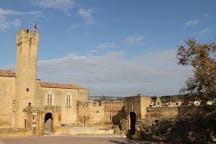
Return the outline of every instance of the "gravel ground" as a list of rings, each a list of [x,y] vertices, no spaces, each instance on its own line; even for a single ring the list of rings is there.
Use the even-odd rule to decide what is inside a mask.
[[[153,144],[155,143],[149,142],[135,142],[124,137],[120,137],[104,136],[103,137],[99,136],[34,136],[30,137],[26,137],[8,138],[1,138],[0,140],[0,144],[142,144]]]

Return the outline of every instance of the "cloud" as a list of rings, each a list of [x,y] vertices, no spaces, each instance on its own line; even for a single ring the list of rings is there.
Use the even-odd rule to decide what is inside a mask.
[[[5,32],[9,25],[9,23],[6,18],[6,17],[0,15],[0,33],[1,31]]]
[[[210,29],[209,28],[205,28],[201,30],[198,34],[198,35],[202,35],[206,34],[210,32]]]
[[[35,15],[40,15],[43,13],[40,11],[27,11],[25,12],[12,10],[10,9],[4,9],[0,8],[0,32],[5,32],[10,26],[15,27],[19,27],[21,24],[21,20],[19,18],[15,18],[13,21],[9,21],[8,18],[10,16],[21,16],[30,15],[37,16]]]
[[[130,44],[141,44],[143,41],[144,40],[144,36],[142,35],[130,35],[132,36],[128,36],[128,37],[124,39],[124,41]]]
[[[115,47],[115,43],[111,42],[104,42],[106,43],[98,44],[96,47],[96,49],[110,49]]]
[[[127,59],[125,54],[122,52],[108,52],[102,55],[97,56],[93,55],[85,56],[80,56],[73,53],[61,58],[47,60],[43,60],[39,61],[39,77],[44,81],[49,81],[69,83],[76,83],[81,84],[89,88],[91,95],[105,95],[122,96],[135,95],[138,93],[142,93],[148,95],[157,95],[176,94],[184,84],[184,82],[189,75],[190,75],[192,71],[190,67],[184,67],[176,65],[176,57],[175,59],[176,51],[174,50],[166,50],[168,51],[157,52],[145,54],[140,55],[133,58]]]
[[[21,26],[21,20],[17,18],[18,19],[16,19],[10,23],[15,27],[17,27]]]
[[[62,10],[66,11],[71,8],[74,4],[74,0],[33,0],[33,5],[39,6],[45,8],[59,9]]]
[[[103,51],[104,52],[108,50],[109,51],[115,48],[116,46],[117,45],[113,42],[106,42],[96,45],[96,48],[89,51],[91,53],[95,53]]]
[[[204,17],[209,17],[210,15],[211,14],[206,14],[208,13],[201,15]]]
[[[78,13],[78,15],[82,17],[86,22],[87,23],[93,23],[94,20],[92,14],[94,12],[93,9],[83,8],[79,8]]]
[[[30,11],[24,12],[7,9],[4,9],[0,8],[0,15],[2,16],[17,15],[39,15],[43,13],[40,11]]]
[[[190,20],[188,21],[184,24],[186,29],[187,28],[188,28],[195,25],[199,24],[201,22],[198,20]]]

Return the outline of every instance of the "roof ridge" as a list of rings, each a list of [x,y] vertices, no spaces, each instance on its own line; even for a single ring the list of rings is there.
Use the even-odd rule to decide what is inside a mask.
[[[15,77],[15,72],[13,72],[10,70],[0,69],[0,76],[9,77]]]
[[[76,89],[88,89],[86,88],[76,84],[67,84],[52,82],[40,82],[40,86],[42,87],[57,88],[73,89],[75,88]]]

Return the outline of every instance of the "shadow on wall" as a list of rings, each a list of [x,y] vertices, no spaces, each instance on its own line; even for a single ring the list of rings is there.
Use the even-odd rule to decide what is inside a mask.
[[[136,120],[136,113],[134,112],[130,112],[130,133],[131,135],[135,134],[135,130]]]
[[[52,132],[53,128],[53,121],[52,114],[51,113],[47,113],[45,116],[44,121],[44,130],[47,132]]]
[[[122,119],[123,119],[125,111],[125,107],[124,105],[120,111],[118,111],[118,113],[116,115],[112,116],[112,124],[114,125],[118,125],[120,128],[121,130],[120,124]]]

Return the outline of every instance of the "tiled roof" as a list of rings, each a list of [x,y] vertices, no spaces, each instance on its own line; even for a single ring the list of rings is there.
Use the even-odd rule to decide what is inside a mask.
[[[15,77],[15,73],[9,70],[0,70],[0,76],[7,77]]]
[[[58,83],[44,82],[40,82],[40,86],[42,87],[51,88],[55,88],[70,89],[87,89],[87,88],[79,86],[80,85],[70,84],[62,84]]]

